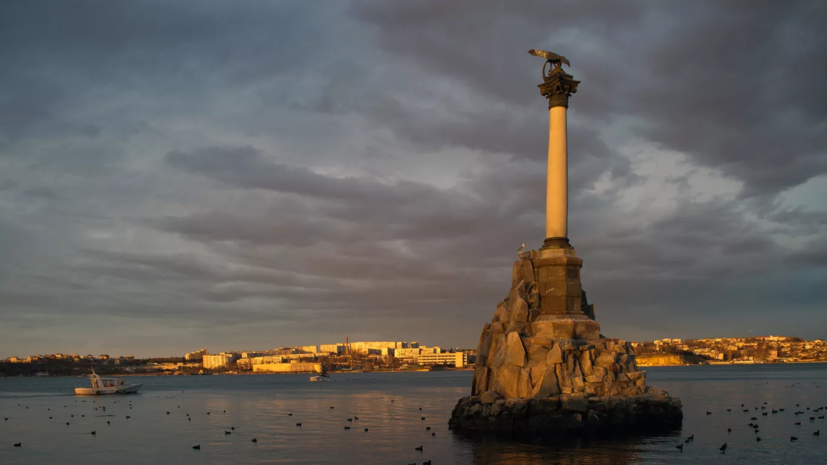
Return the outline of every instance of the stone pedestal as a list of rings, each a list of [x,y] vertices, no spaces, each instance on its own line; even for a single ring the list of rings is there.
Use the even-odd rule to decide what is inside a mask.
[[[486,416],[496,417],[510,409],[508,428],[531,429],[528,425],[515,425],[518,418],[528,421],[528,417],[520,413],[525,400],[577,398],[582,400],[566,400],[563,405],[589,405],[594,402],[598,419],[585,420],[576,414],[585,412],[547,409],[548,419],[535,419],[544,431],[557,431],[574,425],[586,432],[617,424],[655,422],[680,423],[680,401],[646,387],[646,374],[636,366],[634,347],[624,341],[600,337],[600,324],[583,313],[584,303],[579,271],[582,263],[566,240],[558,242],[538,251],[521,252],[512,269],[512,286],[506,298],[498,304],[493,320],[484,326],[479,342],[471,397],[459,400],[451,425],[459,429],[469,427],[485,431],[486,425],[498,430],[502,425],[496,419],[486,420]],[[618,409],[615,420],[605,420],[601,405],[609,401],[592,401],[592,398],[617,398],[622,405],[649,405],[653,392],[662,398],[653,404],[660,406],[666,398],[670,407],[653,419],[632,407],[632,415]],[[489,405],[498,399],[508,399],[499,407],[473,407],[477,405]]]
[[[519,261],[515,261],[512,272],[512,286],[506,298],[499,303],[492,321],[483,328],[478,348],[472,395],[481,395],[488,390],[506,398],[518,397],[523,398],[545,397],[560,394],[625,395],[643,394],[645,387],[645,374],[637,369],[633,348],[625,342],[600,337],[600,325],[582,313],[582,291],[579,272],[583,262],[576,255],[573,248],[568,246],[521,252]]]
[[[583,291],[580,279],[580,272],[583,262],[569,244],[567,238],[551,238],[546,240],[544,247],[534,254],[532,264],[535,269],[539,295],[541,300],[540,315],[531,323],[535,336],[555,338],[574,338],[590,340],[598,339],[600,335],[600,327],[598,323],[584,314],[582,301]]]

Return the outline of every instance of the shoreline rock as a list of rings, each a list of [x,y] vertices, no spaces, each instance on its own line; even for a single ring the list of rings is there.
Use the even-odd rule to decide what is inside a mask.
[[[562,395],[554,397],[526,399],[522,398],[498,398],[492,401],[494,395],[487,392],[482,396],[471,396],[460,399],[453,410],[449,425],[452,430],[461,433],[479,433],[518,436],[532,436],[552,433],[557,435],[576,434],[632,433],[650,431],[667,431],[681,428],[683,415],[680,400],[659,389],[648,388],[645,394],[630,396],[611,396],[603,397],[580,395]]]

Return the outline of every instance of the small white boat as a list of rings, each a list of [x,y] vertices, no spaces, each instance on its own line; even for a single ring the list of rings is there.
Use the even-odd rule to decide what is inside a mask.
[[[329,375],[325,373],[323,373],[323,374],[310,377],[310,381],[313,382],[317,382],[330,381]]]
[[[123,394],[128,394],[137,393],[142,384],[132,385],[126,385],[124,380],[112,378],[102,378],[93,371],[90,378],[93,387],[75,387],[75,395],[100,395]]]

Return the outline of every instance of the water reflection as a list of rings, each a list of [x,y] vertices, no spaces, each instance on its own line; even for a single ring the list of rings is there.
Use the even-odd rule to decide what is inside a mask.
[[[569,437],[528,442],[517,442],[494,438],[471,438],[455,435],[462,447],[470,449],[474,464],[484,465],[493,464],[521,465],[526,464],[579,464],[590,465],[631,464],[640,462],[642,446],[648,441],[644,436],[610,439]]]

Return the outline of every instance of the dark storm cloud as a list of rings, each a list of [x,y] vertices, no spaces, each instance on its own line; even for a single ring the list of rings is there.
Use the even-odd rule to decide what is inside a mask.
[[[362,179],[348,178],[330,178],[315,173],[305,168],[292,167],[285,164],[270,162],[262,157],[258,151],[251,147],[237,148],[205,148],[192,153],[170,152],[166,157],[166,161],[173,167],[209,176],[236,187],[265,189],[317,198],[356,202],[380,203],[410,199],[418,201],[428,201],[436,190],[432,187],[421,183],[401,182],[393,186],[388,186]]]
[[[823,179],[827,170],[827,94],[818,91],[827,78],[824,2],[482,2],[476,1],[154,2],[7,2],[0,6],[0,314],[0,356],[72,349],[81,341],[96,341],[93,350],[158,355],[205,346],[250,349],[360,338],[420,340],[429,344],[474,346],[480,327],[506,292],[513,252],[521,242],[537,248],[543,237],[548,110],[537,89],[542,62],[526,54],[527,48],[547,48],[567,55],[581,84],[569,107],[570,237],[585,261],[583,280],[606,334],[636,339],[725,335],[748,329],[824,338],[827,267]]]
[[[496,123],[500,108],[490,102],[527,103],[531,82],[520,82],[531,75],[507,76],[501,74],[524,66],[525,58],[512,48],[528,42],[550,47],[576,58],[574,70],[584,83],[573,99],[574,107],[594,121],[626,116],[640,122],[640,135],[690,155],[697,161],[745,182],[744,196],[771,195],[827,172],[827,94],[815,91],[827,80],[827,63],[823,58],[827,29],[819,26],[827,16],[827,5],[820,2],[664,2],[654,5],[643,1],[614,4],[586,2],[540,2],[520,8],[460,1],[446,5],[427,2],[405,5],[383,2],[358,3],[353,10],[357,17],[376,26],[382,33],[381,43],[388,52],[425,65],[435,73],[479,88],[486,114],[480,134],[490,134],[486,119]],[[508,40],[502,40],[506,29],[510,32]]]

